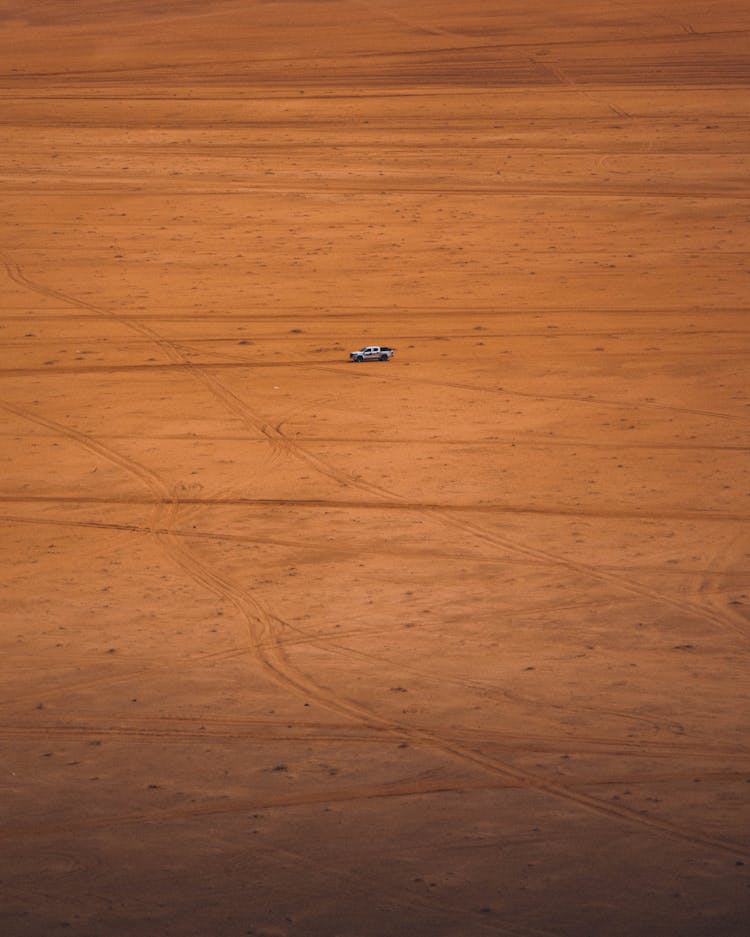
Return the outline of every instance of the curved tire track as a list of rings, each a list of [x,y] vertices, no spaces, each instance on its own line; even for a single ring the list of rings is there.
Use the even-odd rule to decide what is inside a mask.
[[[155,534],[167,554],[195,581],[233,605],[244,617],[258,661],[277,684],[370,728],[389,730],[412,744],[428,747],[533,792],[549,796],[594,815],[707,848],[750,859],[750,848],[707,834],[696,833],[670,821],[608,803],[554,781],[520,770],[465,744],[452,742],[429,730],[415,728],[406,723],[378,715],[357,702],[345,698],[320,685],[289,662],[279,641],[275,619],[260,602],[197,559],[171,533]],[[266,436],[317,469],[322,474],[370,494],[406,503],[406,499],[384,488],[363,481],[311,454],[256,415],[242,400],[209,373],[187,361],[176,346],[148,327],[129,322],[129,326],[150,337],[168,356],[180,359],[228,408]],[[517,543],[507,538],[488,534],[479,527],[442,514],[438,509],[422,510],[425,515],[494,545],[523,556],[565,567],[638,594],[685,610],[685,605],[637,586],[622,577],[601,574],[594,568],[571,562],[548,552]],[[78,431],[4,402],[5,409],[65,435],[132,474],[162,499],[161,508],[171,516],[175,508],[169,487],[156,473]],[[10,278],[32,290],[109,316],[93,305],[32,284],[6,255],[0,255]],[[698,609],[703,618],[706,610]]]
[[[449,740],[432,731],[374,713],[360,703],[347,699],[317,683],[290,663],[279,640],[276,618],[257,600],[190,554],[185,544],[169,533],[155,534],[170,558],[194,580],[235,607],[245,620],[256,658],[273,681],[307,700],[312,700],[369,729],[385,730],[400,740],[434,750],[476,767],[512,785],[553,797],[590,814],[645,829],[650,832],[750,859],[750,848],[720,838],[694,832],[667,820],[635,812],[625,807],[609,803],[567,786],[513,767],[468,745]],[[77,430],[69,428],[36,414],[28,414],[18,406],[2,402],[4,409],[62,434],[134,475],[154,493],[160,493],[169,509],[169,488],[157,474]]]

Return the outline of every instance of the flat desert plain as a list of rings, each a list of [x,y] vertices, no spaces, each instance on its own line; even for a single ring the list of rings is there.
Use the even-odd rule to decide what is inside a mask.
[[[750,442],[750,187],[750,10],[738,0],[336,2],[0,0],[0,217],[2,461],[2,829],[0,930],[8,937],[475,937],[738,937],[747,933],[750,905]],[[348,352],[370,342],[397,348],[390,362],[348,363]]]

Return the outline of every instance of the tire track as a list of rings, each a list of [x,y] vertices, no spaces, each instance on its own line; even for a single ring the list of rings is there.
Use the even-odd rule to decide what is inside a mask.
[[[120,718],[104,722],[94,720],[47,723],[7,723],[0,726],[0,739],[8,741],[37,739],[47,742],[59,739],[133,740],[150,743],[203,741],[207,739],[231,742],[252,740],[259,743],[296,742],[308,745],[346,744],[359,745],[381,744],[391,747],[404,740],[401,734],[363,732],[355,725],[314,722],[275,723],[259,720],[234,720],[160,716],[162,717]],[[746,780],[750,771],[750,749],[712,744],[710,739],[700,743],[657,740],[614,740],[610,737],[549,734],[534,732],[512,733],[462,727],[442,734],[443,739],[453,743],[472,746],[491,744],[510,753],[542,752],[556,754],[627,756],[631,760],[650,760],[661,757],[689,756],[692,762],[681,772],[665,775],[648,774],[623,776],[621,780],[636,783],[686,777],[692,780],[697,772],[703,777],[729,778]],[[699,770],[696,761],[726,757],[736,764],[739,754],[749,761],[747,769]],[[615,782],[578,777],[575,785],[584,787]]]
[[[45,824],[43,831],[36,825],[23,826],[19,825],[5,826],[1,835],[8,837],[20,837],[37,834],[62,833],[75,829],[109,829],[113,827],[149,823],[162,823],[193,817],[252,812],[257,810],[333,803],[389,797],[402,797],[476,789],[494,789],[518,786],[485,777],[451,779],[418,776],[375,785],[365,785],[338,790],[328,788],[318,791],[307,791],[253,798],[223,798],[199,804],[181,805],[118,815],[78,820],[73,824]]]
[[[113,177],[107,185],[86,185],[87,195],[111,196],[113,186],[142,196],[163,197],[166,191],[177,193],[182,197],[224,198],[274,194],[286,197],[298,197],[301,191],[325,197],[334,193],[369,196],[396,195],[459,196],[483,199],[490,197],[519,197],[561,199],[602,199],[609,203],[616,199],[654,200],[725,201],[740,203],[750,198],[747,188],[731,185],[712,188],[705,186],[698,190],[688,185],[667,187],[621,183],[604,182],[598,187],[561,181],[554,185],[484,184],[457,186],[396,183],[375,178],[370,182],[343,181],[330,177],[318,186],[311,185],[308,180],[301,177],[298,186],[271,184],[248,184],[234,187],[188,186],[174,182],[170,188],[165,177],[157,189],[145,184],[151,177],[134,178],[128,182],[119,175]],[[35,195],[59,196],[64,193],[74,197],[80,195],[80,186],[66,186],[61,182],[54,186],[34,186]],[[7,195],[28,196],[28,186],[5,184],[2,188]],[[55,292],[46,294],[60,299]]]
[[[511,319],[523,315],[543,316],[554,319],[572,314],[600,316],[605,313],[616,318],[624,316],[629,321],[645,314],[639,309],[568,306],[507,308],[473,306],[473,307],[454,306],[448,307],[409,307],[409,319],[452,319],[459,315],[470,315],[484,319]],[[239,310],[234,313],[212,314],[212,322],[243,323],[277,323],[280,314],[289,315],[310,314],[307,306],[283,306],[273,313]],[[120,322],[205,322],[205,315],[183,311],[152,313],[143,311],[136,314],[117,313]],[[646,335],[671,335],[677,330],[673,327],[651,327],[643,330],[623,324],[609,329],[581,330],[580,334],[602,335],[609,336],[614,333],[631,336]],[[316,322],[331,320],[357,321],[357,314],[331,304],[326,306],[324,311],[316,309]],[[674,318],[680,324],[684,324],[684,308],[649,306],[648,319],[655,315],[664,320]],[[691,306],[691,312],[696,316],[744,312],[735,305],[728,306]],[[399,323],[403,321],[403,312],[394,312],[392,308],[368,304],[368,308],[381,319],[392,319]],[[95,308],[87,313],[71,313],[65,316],[65,321],[84,321],[101,319],[104,312]],[[748,329],[730,329],[700,329],[698,334],[748,334]],[[57,323],[61,317],[57,314],[42,310],[35,314],[35,319]],[[28,323],[28,314],[7,314],[4,319],[10,322]],[[499,337],[518,335],[522,337],[537,337],[541,332],[537,331],[498,333]],[[426,335],[413,335],[414,338],[430,338]],[[598,253],[605,257],[605,252],[585,252]],[[349,364],[338,359],[339,364]],[[65,301],[66,311],[69,304]]]
[[[592,814],[700,846],[750,858],[750,848],[710,835],[693,832],[670,821],[641,813],[599,799],[509,765],[468,746],[447,741],[434,732],[381,716],[317,683],[290,663],[280,643],[274,618],[258,600],[203,564],[173,534],[155,534],[168,556],[196,582],[234,606],[244,619],[258,660],[268,675],[278,684],[307,699],[313,699],[320,704],[369,728],[384,729],[401,735],[405,741],[441,752],[536,793],[547,795]],[[188,367],[230,410],[252,425],[271,441],[281,443],[288,453],[297,455],[325,476],[373,495],[404,503],[406,499],[386,489],[365,482],[313,455],[257,416],[239,397],[206,371],[187,362]],[[623,577],[601,574],[595,568],[572,562],[545,551],[514,542],[508,538],[487,534],[482,528],[445,515],[435,509],[425,511],[425,516],[461,530],[492,546],[500,546],[516,554],[568,568],[586,576],[602,580],[636,594],[685,610],[685,605],[634,584]],[[169,487],[155,473],[82,433],[41,417],[28,415],[36,422],[61,432],[91,451],[129,471],[152,491],[164,499],[165,506],[171,511]],[[38,289],[24,277],[19,268],[0,255],[11,278],[35,291],[98,311],[93,305],[69,298],[60,292]],[[169,356],[184,360],[174,345],[150,328],[137,325],[136,330],[153,335],[155,343]],[[10,412],[27,417],[21,408],[3,404]],[[719,624],[726,626],[724,619],[717,616]],[[705,619],[705,610],[697,609]]]
[[[750,631],[726,614],[685,598],[676,599],[669,595],[650,588],[619,574],[562,557],[537,547],[531,547],[499,534],[490,534],[478,525],[453,515],[448,518],[451,525],[494,547],[498,547],[540,563],[563,567],[587,578],[610,585],[622,592],[640,597],[711,623],[721,630],[730,631],[744,643],[750,647]],[[441,508],[425,510],[426,515],[434,514],[441,518]]]
[[[202,564],[194,557],[183,552],[172,556],[188,573],[241,611],[245,617],[256,647],[259,660],[278,684],[368,727],[401,733],[406,742],[434,750],[480,768],[506,781],[534,792],[548,795],[596,815],[646,828],[651,832],[689,842],[694,845],[716,849],[738,856],[750,856],[750,848],[720,838],[686,829],[668,820],[634,812],[619,805],[611,804],[566,786],[513,767],[469,746],[447,740],[437,733],[391,718],[380,716],[359,703],[342,696],[317,683],[289,662],[279,641],[273,617],[259,602]]]
[[[407,507],[445,526],[452,526],[493,547],[499,547],[509,552],[546,565],[561,566],[588,578],[603,582],[627,593],[636,595],[709,621],[723,629],[728,629],[750,646],[750,635],[745,627],[740,626],[732,618],[685,599],[677,600],[668,595],[649,588],[620,575],[566,558],[542,549],[528,546],[505,536],[489,533],[479,525],[466,520],[442,506],[430,507],[416,506],[395,492],[365,482],[341,470],[334,470],[322,459],[312,456],[296,442],[285,437],[289,450],[302,457],[315,468],[320,464],[322,473],[369,494],[386,498],[393,503]]]
[[[280,641],[287,647],[296,643],[313,645],[322,650],[334,647],[345,657],[356,660],[373,661],[378,664],[386,663],[440,685],[452,685],[476,694],[487,700],[513,703],[533,713],[557,711],[562,714],[579,713],[593,713],[598,717],[605,715],[633,724],[639,724],[656,733],[668,732],[675,736],[682,736],[685,730],[681,723],[654,719],[638,713],[599,706],[572,706],[539,701],[497,686],[494,682],[446,676],[414,665],[401,659],[390,660],[381,654],[374,654],[352,648],[342,642],[351,637],[358,639],[371,633],[366,631],[356,631],[348,635],[341,632],[310,634],[294,627],[301,635],[297,640],[287,638]],[[595,739],[591,736],[572,735],[568,736],[557,734],[554,738],[557,742],[555,750],[559,749],[561,739],[576,746],[595,744],[612,748],[617,751],[632,750],[636,752],[644,746],[657,753],[663,752],[691,751],[697,755],[713,750],[735,755],[745,751],[736,746],[713,748],[713,739],[707,739],[694,747],[687,741],[671,742],[605,738]],[[477,740],[488,740],[487,730],[474,730],[464,727],[460,733],[450,733],[454,739],[466,734]],[[548,738],[537,733],[527,733],[522,737],[529,741]],[[495,740],[502,742],[508,739],[508,732],[494,733]],[[372,634],[389,634],[379,631]]]
[[[604,582],[628,593],[640,596],[711,622],[723,629],[728,629],[750,645],[750,636],[744,624],[727,615],[686,599],[676,600],[669,596],[638,584],[623,576],[565,558],[541,549],[527,546],[500,535],[487,533],[481,526],[447,512],[444,507],[418,507],[417,512],[467,533],[482,542],[541,563],[565,567],[589,578]],[[414,510],[413,505],[396,493],[356,478],[316,457],[267,422],[259,423],[237,395],[227,389],[215,378],[203,374],[202,369],[194,368],[219,399],[226,403],[227,408],[259,430],[268,438],[282,441],[286,451],[299,456],[314,468],[345,486],[351,486],[377,497],[383,497]],[[155,473],[121,456],[109,460],[135,475],[153,492],[159,496],[158,516],[154,525],[157,530],[168,530],[168,519],[161,516],[166,504],[170,517],[174,516],[176,507],[170,490]],[[115,451],[74,430],[70,430],[69,436],[105,458]],[[17,415],[31,419],[42,425],[59,432],[67,432],[65,427],[4,403],[4,407]],[[172,549],[183,556],[188,565],[193,564],[190,556],[176,546],[174,534],[156,533],[163,543],[167,536]],[[243,615],[250,610],[243,608]]]
[[[276,638],[277,643],[287,649],[294,646],[311,645],[324,649],[333,646],[338,653],[348,657],[390,663],[381,655],[368,654],[349,647],[342,642],[351,637],[360,639],[364,636],[382,636],[389,633],[388,629],[378,628],[353,630],[348,632],[326,630],[312,633],[277,619],[278,625],[289,628],[293,636]],[[500,689],[488,682],[446,677],[401,661],[389,661],[394,665],[430,680],[451,684],[478,694],[484,698],[501,701],[509,700],[533,711],[552,709],[570,713],[570,707],[557,704],[543,703]],[[40,698],[47,699],[62,692],[87,688],[104,683],[124,682],[143,673],[157,673],[169,668],[161,667],[151,667],[115,676],[96,679],[83,684],[69,685],[20,698],[14,696],[14,702],[38,702]],[[590,707],[577,707],[580,712],[592,711],[599,715],[605,714],[632,723],[639,723],[656,732],[668,731],[679,734],[683,731],[681,725],[664,723],[632,712]],[[181,666],[190,666],[244,656],[252,652],[252,646],[247,646],[192,656],[176,661]],[[615,742],[611,739],[596,741],[597,745],[615,745],[617,749],[636,749],[640,746],[653,744],[647,741],[631,742],[627,739]],[[667,743],[657,743],[654,750],[687,750],[689,746],[684,742],[673,748]],[[579,746],[593,743],[591,736],[581,740],[580,736],[572,736],[565,739]],[[464,727],[462,734],[468,733],[476,740],[487,739],[487,732],[476,732]],[[699,749],[694,749],[696,755],[713,748],[709,742],[704,742]],[[507,741],[507,733],[495,734],[496,741]],[[527,735],[523,737],[530,742],[544,737],[537,735]],[[179,536],[180,532],[164,530],[160,533],[173,533]],[[533,608],[521,611],[525,614],[537,610]],[[289,545],[298,546],[297,542],[290,541]],[[592,603],[578,603],[586,607]],[[731,751],[737,753],[736,747]]]
[[[731,617],[740,629],[750,626],[750,599],[745,592],[739,598],[736,592],[730,600],[725,593],[724,571],[728,568],[729,563],[737,558],[750,556],[750,540],[745,532],[748,525],[744,525],[741,532],[732,537],[730,541],[714,550],[707,570],[702,571],[694,581],[693,591],[701,597],[703,603],[717,614]]]
[[[168,534],[197,542],[204,541],[250,544],[286,548],[299,549],[303,544],[301,540],[283,539],[274,537],[204,531],[193,528],[173,527],[92,521],[83,521],[61,518],[37,517],[9,514],[0,514],[0,521],[8,523],[42,527],[46,526],[111,531],[143,535]],[[407,548],[402,546],[397,549],[398,555],[419,558],[436,558],[462,560],[475,555],[469,552],[416,546]],[[337,546],[327,542],[313,543],[306,539],[303,546],[325,551],[327,555],[338,557],[350,557],[352,546]],[[386,545],[380,547],[369,545],[356,547],[362,554],[394,556],[394,546]],[[191,502],[186,503],[201,506],[203,502]],[[184,523],[185,518],[182,513],[179,520]],[[186,502],[179,501],[180,506]],[[235,503],[231,501],[222,503]]]
[[[116,725],[95,723],[38,725],[0,725],[0,738],[5,740],[38,739],[47,742],[53,739],[95,739],[102,741],[113,739],[158,743],[171,742],[178,744],[209,739],[230,742],[251,740],[262,743],[279,742],[297,742],[307,744],[385,744],[391,747],[401,739],[387,734],[364,733],[350,730],[333,731],[314,723],[289,727],[276,725],[274,729],[251,726],[214,724],[212,720],[205,724],[200,719],[174,721],[180,724],[170,727],[168,719],[162,718],[163,727],[147,724],[147,720],[118,720]]]
[[[516,505],[492,503],[456,503],[419,502],[405,499],[401,502],[385,501],[361,501],[350,499],[302,499],[227,497],[223,498],[197,498],[174,496],[174,505],[193,507],[229,506],[265,508],[270,507],[310,509],[349,509],[357,511],[377,511],[440,512],[444,514],[527,515],[570,517],[612,518],[639,521],[663,520],[692,522],[701,521],[747,524],[750,515],[736,512],[675,510],[649,511],[586,508],[577,506],[570,508],[559,505]],[[139,506],[159,503],[157,499],[45,495],[33,496],[25,495],[0,495],[0,504],[54,504]],[[19,515],[6,515],[7,519],[28,523],[55,523],[73,526],[80,525],[147,532],[154,532],[153,526],[59,520],[26,518]],[[167,532],[199,539],[219,539],[255,542],[256,538],[238,535],[172,528]],[[274,541],[263,537],[262,542],[275,542],[294,546],[291,541]],[[167,528],[161,527],[160,532],[166,532]]]
[[[553,932],[534,927],[525,922],[517,926],[502,912],[502,920],[498,921],[495,917],[462,904],[458,905],[432,893],[427,896],[423,890],[417,891],[414,887],[390,885],[386,894],[382,894],[382,878],[378,878],[379,905],[390,907],[390,903],[434,916],[454,916],[457,922],[451,933],[465,935],[470,925],[472,935],[481,931],[490,931],[510,937],[560,937],[560,931]],[[311,871],[309,857],[274,846],[274,851],[266,851],[267,862],[274,864],[284,862],[303,869],[306,876],[316,874],[327,879],[328,894],[345,888],[347,894],[359,894],[366,905],[372,904],[374,892],[372,878],[354,874],[350,864],[343,868],[328,861],[323,864],[317,862]],[[247,852],[240,852],[235,859],[240,868],[248,864]],[[522,836],[516,840],[528,844],[532,837]],[[510,840],[504,840],[504,846],[509,845]],[[441,843],[438,848],[442,850],[446,847]],[[455,848],[452,842],[448,848]],[[536,841],[541,843],[541,837]]]
[[[343,487],[354,487],[378,498],[390,499],[392,495],[387,489],[356,479],[348,473],[313,454],[287,436],[279,429],[253,411],[236,393],[228,388],[204,367],[190,365],[191,373],[210,390],[214,397],[224,404],[225,408],[239,418],[246,424],[264,435],[272,445],[282,448],[287,455],[294,455],[321,474],[333,480]]]
[[[654,410],[709,417],[713,419],[723,419],[747,424],[748,418],[742,415],[702,409],[681,407],[649,401],[628,401],[612,400],[591,396],[584,397],[570,394],[546,394],[542,392],[527,392],[505,387],[492,387],[424,378],[416,378],[409,375],[408,384],[422,384],[452,388],[496,395],[527,398],[539,401],[544,400],[556,400],[581,404],[603,406],[626,410],[630,413],[634,409]],[[357,379],[376,379],[376,375],[359,369],[352,371],[341,368],[329,368],[322,365],[311,365],[311,368],[341,375],[353,376]]]
[[[403,17],[396,12],[384,7],[381,3],[374,3],[367,0],[356,0],[358,6],[363,8],[377,19],[387,19],[399,26],[406,27],[408,32],[416,32],[424,35],[443,36],[458,38],[463,38],[461,33],[434,26],[426,26],[422,24],[413,22]],[[473,45],[471,49],[481,49],[486,47]],[[464,51],[463,46],[456,49],[446,51]],[[439,50],[443,53],[447,50]]]
[[[312,645],[322,650],[333,647],[344,657],[387,664],[431,681],[439,686],[451,685],[475,694],[486,700],[502,702],[512,702],[533,712],[553,710],[568,714],[573,712],[584,713],[593,712],[600,716],[607,715],[632,723],[639,723],[656,732],[667,730],[680,734],[682,728],[679,724],[659,722],[651,718],[630,712],[615,710],[604,707],[571,706],[537,701],[498,687],[492,682],[451,677],[421,668],[402,660],[391,660],[380,654],[374,654],[352,648],[342,642],[348,637],[336,632],[332,634],[307,636],[296,640],[284,639],[280,641],[285,647],[294,644]],[[358,638],[366,636],[369,632],[360,631],[348,636]],[[567,739],[580,744],[581,736],[572,736]],[[477,738],[487,738],[484,733],[476,733]],[[523,737],[530,739],[538,737],[531,734]],[[609,744],[620,745],[609,738]],[[507,738],[507,733],[501,733],[500,738]],[[623,745],[639,744],[625,741]],[[587,736],[583,742],[591,740]]]
[[[183,371],[194,365],[187,361],[180,361],[141,363],[116,365],[112,364],[107,365],[53,366],[31,366],[0,369],[0,377],[16,377],[46,375],[52,376],[59,375],[106,374],[174,371],[178,372]],[[217,370],[246,370],[292,368],[299,369],[303,361],[268,362],[236,359],[230,362],[212,362],[207,366]],[[335,364],[339,359],[330,359],[329,364]]]
[[[251,655],[253,650],[251,644],[219,651],[201,653],[181,658],[176,658],[167,663],[159,665],[151,665],[121,672],[51,687],[47,686],[31,692],[16,694],[0,703],[8,709],[29,704],[38,704],[61,695],[68,695],[73,692],[84,691],[103,686],[110,686],[128,682],[141,676],[173,672],[176,665],[185,668]]]
[[[124,470],[128,474],[133,476],[152,493],[154,504],[158,507],[163,508],[175,502],[172,490],[155,472],[123,455],[110,447],[100,443],[88,435],[70,426],[59,423],[51,419],[5,400],[0,400],[0,408],[24,420],[41,426],[52,431],[55,435],[70,439],[88,451]]]
[[[569,88],[575,93],[582,95],[591,103],[599,107],[605,106],[621,119],[632,120],[632,115],[607,101],[600,101],[597,95],[587,90],[571,78],[557,65],[538,60],[535,56],[531,55],[527,58],[536,68],[551,75],[555,81]]]
[[[207,381],[202,369],[196,367],[193,363],[180,349],[178,344],[167,339],[151,327],[131,318],[127,318],[57,290],[39,284],[26,277],[18,264],[4,252],[0,250],[0,260],[3,264],[8,276],[11,280],[35,293],[58,300],[66,304],[90,310],[98,317],[110,319],[118,322],[128,329],[146,338],[152,343],[174,364],[178,364],[194,375],[201,375],[202,382],[212,390],[212,384],[221,386],[217,380]],[[266,438],[271,445],[275,445],[275,439],[266,422],[245,408],[242,414],[243,422]],[[232,395],[228,395],[226,400],[216,394],[231,412],[237,413],[237,409],[233,406]],[[153,472],[151,482],[155,482],[160,492],[164,485]]]
[[[419,747],[425,747],[481,769],[506,783],[557,799],[591,814],[661,835],[750,859],[750,848],[720,838],[686,829],[670,821],[630,810],[514,767],[485,754],[479,749],[447,739],[432,731],[374,713],[360,703],[346,698],[317,683],[290,663],[280,642],[275,619],[260,602],[201,562],[169,533],[155,535],[164,548],[167,555],[195,581],[236,608],[245,620],[254,654],[274,682],[306,700],[312,700],[366,728],[389,732],[396,738]],[[19,407],[2,402],[4,408],[15,414],[61,432],[84,447],[130,472],[151,490],[169,498],[169,488],[155,473],[82,433],[35,414],[28,414]],[[119,820],[110,818],[99,821],[104,825]]]
[[[624,576],[562,557],[549,551],[527,545],[502,535],[489,533],[480,526],[452,513],[442,506],[419,508],[420,513],[467,533],[480,541],[538,562],[566,568],[588,578],[603,582],[627,593],[639,596],[710,622],[724,630],[729,630],[745,644],[750,645],[750,633],[744,622],[740,623],[725,613],[686,599],[675,599],[671,596],[642,585]],[[395,502],[405,504],[406,500],[394,492],[387,491],[387,496]],[[704,415],[718,416],[710,411],[683,410],[683,412],[700,412]],[[532,394],[519,394],[534,398],[540,396]],[[356,479],[352,478],[352,484],[359,487]],[[655,406],[650,403],[643,406]]]
[[[719,614],[692,602],[675,600],[668,596],[633,582],[625,577],[605,572],[598,568],[574,562],[546,551],[525,546],[506,537],[488,534],[479,526],[448,514],[442,506],[417,509],[430,518],[438,518],[441,524],[450,524],[494,547],[498,546],[536,561],[563,566],[576,572],[609,584],[629,592],[709,620],[723,628],[728,628],[746,643],[750,643],[750,637],[747,630],[725,615]],[[393,503],[412,507],[407,499],[388,489],[365,481],[337,468],[327,461],[311,453],[297,442],[266,422],[259,424],[258,418],[238,396],[201,368],[192,365],[192,369],[226,406],[232,412],[258,429],[268,438],[284,446],[287,452],[296,456],[324,475],[336,481],[344,487],[353,487],[379,499],[385,499]],[[704,415],[718,415],[705,410]]]

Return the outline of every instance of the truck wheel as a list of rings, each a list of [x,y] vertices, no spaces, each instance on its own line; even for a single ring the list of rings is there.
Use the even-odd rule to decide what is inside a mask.
[[[381,354],[380,356],[380,360],[383,361],[388,360],[388,355],[386,354]]]

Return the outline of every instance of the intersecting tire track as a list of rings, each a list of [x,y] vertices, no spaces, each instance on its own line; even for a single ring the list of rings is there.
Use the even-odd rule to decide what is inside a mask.
[[[409,500],[390,490],[367,482],[339,469],[325,460],[311,453],[280,430],[260,420],[239,397],[200,367],[191,365],[192,369],[217,397],[233,412],[262,432],[269,440],[281,445],[291,454],[296,456],[324,475],[347,487],[352,487],[373,496],[404,505],[427,517],[437,520],[441,524],[460,529],[492,547],[499,547],[542,563],[565,567],[587,577],[602,581],[619,589],[713,622],[721,628],[732,630],[746,644],[750,645],[750,636],[746,629],[727,616],[688,600],[678,600],[633,582],[626,577],[606,572],[599,568],[576,562],[541,549],[524,545],[507,537],[488,533],[478,525],[457,517],[440,507],[428,508],[411,504]]]
[[[645,828],[651,832],[750,859],[750,849],[709,835],[692,832],[667,820],[636,813],[626,808],[604,802],[587,794],[517,769],[464,744],[448,740],[430,730],[417,728],[395,719],[380,716],[358,703],[347,699],[316,683],[289,663],[277,638],[276,618],[246,592],[212,570],[189,552],[183,543],[169,533],[156,533],[156,537],[169,557],[194,580],[235,607],[246,621],[257,658],[273,681],[306,699],[310,699],[368,728],[389,731],[397,738],[417,746],[431,749],[477,767],[513,785],[546,795],[578,807],[590,814]],[[134,475],[153,492],[164,496],[166,509],[171,509],[169,488],[157,474],[79,431],[35,414],[30,414],[15,405],[3,403],[4,409],[55,430]],[[110,825],[118,822],[116,818],[109,818]],[[210,804],[200,810],[210,811]]]
[[[281,643],[286,646],[298,643],[311,645],[323,649],[333,647],[343,659],[370,660],[380,664],[389,664],[442,685],[453,685],[491,701],[510,701],[531,711],[561,710],[569,715],[573,712],[594,712],[600,715],[608,715],[631,723],[638,723],[656,732],[667,730],[673,732],[683,728],[676,723],[666,723],[632,712],[616,710],[600,706],[573,706],[536,701],[496,686],[488,681],[476,680],[440,675],[402,660],[393,661],[379,654],[373,654],[349,647],[342,642],[349,637],[360,638],[369,634],[382,634],[382,631],[370,632],[361,630],[349,634],[338,632],[323,632],[316,634],[301,635],[297,641],[285,639]],[[623,747],[628,748],[646,744],[641,740],[635,742],[609,739],[598,741],[613,748]],[[575,738],[557,735],[558,742],[562,741],[589,744],[596,741],[589,736]],[[536,734],[523,736],[531,741],[542,737]],[[696,747],[696,752],[705,751],[705,746]],[[501,733],[504,739],[508,733]]]
[[[629,810],[513,767],[468,746],[446,740],[437,733],[382,716],[323,687],[289,663],[277,636],[276,618],[256,599],[202,563],[171,533],[157,533],[156,537],[169,557],[195,581],[233,605],[245,619],[257,657],[267,674],[278,684],[370,728],[389,730],[412,744],[436,750],[528,790],[560,800],[594,815],[637,827],[695,845],[750,859],[750,848],[707,834],[696,833],[669,821]],[[120,319],[151,339],[170,357],[182,361],[217,398],[275,444],[280,444],[328,477],[373,495],[407,503],[406,499],[386,489],[362,481],[311,454],[261,419],[237,396],[206,371],[188,362],[173,343],[148,327]],[[686,605],[617,577],[534,548],[486,532],[479,527],[443,514],[436,508],[418,512],[470,534],[487,543],[533,559],[564,566],[589,577],[602,580],[639,595],[685,610]],[[59,432],[132,474],[163,502],[159,509],[171,518],[175,508],[169,487],[156,473],[77,430],[27,412],[13,404],[2,403],[7,410]],[[16,264],[0,253],[9,278],[34,291],[118,320],[118,316],[56,291],[37,286],[26,278]],[[726,627],[727,622],[719,616],[707,616],[703,608],[689,609]]]

